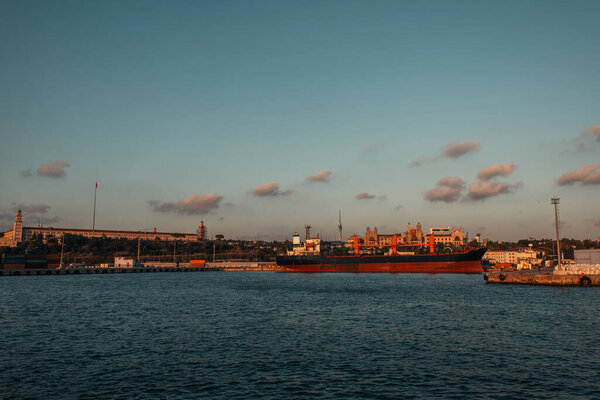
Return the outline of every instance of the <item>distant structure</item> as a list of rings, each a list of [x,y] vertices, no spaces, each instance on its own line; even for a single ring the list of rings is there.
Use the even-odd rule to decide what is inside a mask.
[[[461,246],[465,244],[465,235],[462,227],[456,229],[453,227],[438,227],[436,228],[431,228],[429,232],[434,234],[435,243],[450,244],[457,246]]]
[[[299,233],[295,232],[293,236],[292,245],[292,250],[287,252],[287,255],[306,255],[317,254],[321,252],[320,246],[321,242],[320,238],[316,238],[308,239],[303,243],[301,243]]]
[[[342,229],[341,214],[341,210],[339,210],[339,220],[338,227],[339,239],[340,245],[342,242]]]
[[[199,240],[203,241],[206,240],[206,227],[203,221],[201,221],[199,227],[197,231],[198,239]]]
[[[560,198],[554,197],[551,200],[551,204],[553,204],[555,209],[555,222],[556,226],[557,248],[557,264],[560,270],[561,262],[560,244],[559,225],[559,217],[558,206],[560,202]]]
[[[310,232],[311,226],[307,224],[306,226],[305,224],[305,240],[311,239],[310,238]]]
[[[23,232],[22,211],[19,209],[16,214],[16,216],[13,225],[13,229],[9,231],[0,234],[0,246],[4,246],[15,247],[22,241],[23,236]]]
[[[203,227],[205,236],[205,228],[202,222],[196,233],[158,232],[155,227],[153,232],[135,231],[113,230],[84,229],[72,228],[63,228],[43,227],[39,225],[36,227],[23,227],[22,212],[18,209],[15,219],[12,230],[6,232],[0,233],[0,246],[6,246],[15,247],[22,241],[29,240],[35,235],[41,235],[44,242],[51,238],[59,238],[66,234],[78,235],[86,237],[109,238],[141,239],[150,240],[162,240],[193,241],[204,240],[200,238]]]
[[[449,227],[438,228],[430,228],[430,234],[434,234],[435,243],[450,244],[457,246],[463,246],[465,241],[465,235],[462,227],[457,229]],[[409,222],[406,231],[395,233],[399,244],[404,244],[421,245],[428,242],[429,234],[425,233],[420,223],[413,227]],[[372,231],[368,226],[362,240],[365,245],[392,245],[394,234],[379,234],[376,226]]]

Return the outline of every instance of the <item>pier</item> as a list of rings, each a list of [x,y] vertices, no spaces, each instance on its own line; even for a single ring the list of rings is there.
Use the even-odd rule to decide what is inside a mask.
[[[499,271],[484,273],[483,279],[489,284],[512,284],[535,285],[566,286],[579,286],[583,287],[592,286],[600,286],[600,275],[594,274],[558,274],[551,272],[511,271],[512,272]]]
[[[105,268],[90,266],[75,267],[52,269],[0,269],[0,276],[24,276],[47,275],[61,275],[106,274],[135,273],[177,272],[191,272],[214,271],[219,271],[222,269],[215,267],[207,267],[203,268],[189,267],[157,267],[153,266],[127,267],[115,267]]]

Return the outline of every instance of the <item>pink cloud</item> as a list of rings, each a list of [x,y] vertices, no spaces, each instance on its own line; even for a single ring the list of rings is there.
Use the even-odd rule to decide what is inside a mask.
[[[514,184],[504,182],[490,181],[484,181],[482,182],[478,182],[472,183],[469,187],[469,191],[466,196],[466,200],[482,200],[505,193],[509,193],[522,186],[523,184],[522,182],[518,182]]]
[[[148,201],[154,212],[176,212],[182,214],[192,215],[197,214],[208,214],[211,210],[219,208],[219,204],[223,197],[213,193],[204,195],[194,194],[185,199],[175,202],[162,202],[154,200]]]
[[[455,159],[467,154],[473,153],[479,150],[481,143],[480,141],[468,141],[464,142],[451,142],[446,145],[443,149],[440,155],[433,157],[423,156],[411,161],[410,166],[413,167],[418,167],[427,162],[431,161],[435,161],[444,158],[450,158]]]
[[[460,197],[460,196],[465,184],[463,180],[457,177],[444,177],[437,182],[434,188],[426,192],[424,198],[432,202],[439,201],[447,202],[448,203],[457,201]]]
[[[453,158],[457,158],[461,156],[466,154],[473,153],[479,150],[481,143],[480,141],[469,141],[467,142],[452,142],[445,146],[442,153],[443,156]]]
[[[292,194],[294,190],[279,191],[279,182],[271,182],[262,184],[251,190],[252,194],[258,197],[265,197],[284,196],[288,196]]]
[[[305,180],[309,182],[328,182],[330,176],[332,172],[329,170],[323,170],[317,174],[306,177]]]
[[[600,167],[600,163],[595,165],[583,165],[577,170],[566,173],[561,176],[556,180],[556,184],[560,185],[560,186],[573,184],[578,182],[582,184],[596,184],[600,183],[600,173],[596,172]]]
[[[55,178],[60,178],[64,177],[67,173],[63,169],[70,166],[67,161],[52,161],[44,164],[37,169],[37,175],[39,176]],[[28,176],[25,173],[24,176]]]
[[[369,194],[370,193],[362,192],[364,193],[357,194],[355,197],[355,199],[360,200],[366,200],[375,198],[377,196],[373,195]]]
[[[511,163],[500,164],[499,162],[484,168],[478,172],[477,177],[478,179],[486,181],[494,177],[499,176],[506,177],[511,175],[517,167],[515,164]]]

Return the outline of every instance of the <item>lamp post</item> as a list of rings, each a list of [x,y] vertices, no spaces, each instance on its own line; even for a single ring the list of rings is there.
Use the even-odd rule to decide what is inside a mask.
[[[559,222],[558,205],[560,201],[560,198],[554,197],[551,200],[551,204],[553,204],[555,209],[555,223],[556,227],[557,247],[557,264],[559,270],[561,267],[561,260],[560,245],[559,226]]]
[[[60,260],[59,264],[61,269],[63,268],[63,257],[64,239],[64,235],[65,234],[61,235],[61,249]]]

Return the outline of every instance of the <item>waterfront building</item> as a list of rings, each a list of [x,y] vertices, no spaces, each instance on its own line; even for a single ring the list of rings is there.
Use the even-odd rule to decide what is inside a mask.
[[[456,246],[463,246],[465,243],[465,237],[462,226],[457,229],[453,227],[437,227],[430,229],[430,234],[433,233],[434,235],[434,239],[436,244],[450,244]]]
[[[449,227],[443,228],[430,228],[430,234],[434,234],[435,243],[449,244],[457,246],[464,246],[465,237],[462,226],[457,229]],[[424,232],[420,223],[413,227],[409,222],[406,231],[397,233],[398,244],[409,244],[420,245],[428,243],[428,234]],[[362,239],[364,244],[371,245],[393,245],[393,234],[379,234],[376,226],[372,231],[368,226]]]
[[[525,261],[533,265],[540,265],[545,252],[531,249],[520,249],[515,251],[509,251],[489,250],[485,253],[484,257],[497,264],[501,263],[504,264],[513,264],[515,265],[521,262]]]
[[[51,238],[59,238],[66,234],[100,238],[122,238],[134,240],[139,239],[149,240],[182,241],[194,241],[205,240],[206,231],[202,221],[196,233],[161,232],[154,228],[153,232],[139,231],[111,230],[69,228],[39,227],[24,227],[22,220],[22,212],[18,209],[15,219],[12,230],[0,234],[0,246],[6,246],[15,247],[19,242],[29,240],[35,235],[41,235],[42,239],[45,241]]]

